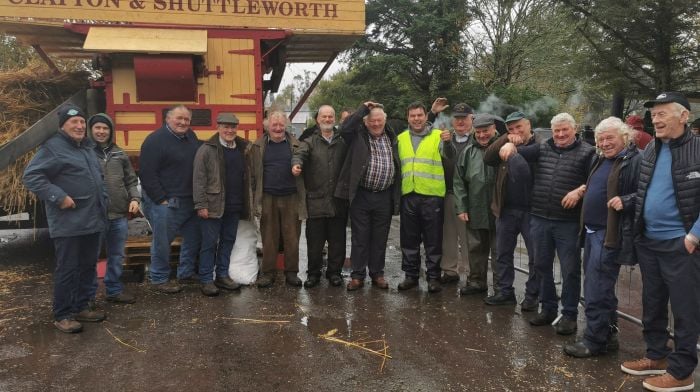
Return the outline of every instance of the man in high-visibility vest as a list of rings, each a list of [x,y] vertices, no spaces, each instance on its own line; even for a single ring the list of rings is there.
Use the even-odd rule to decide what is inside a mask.
[[[446,188],[441,156],[442,143],[451,139],[450,131],[443,131],[427,126],[427,111],[422,103],[412,103],[407,110],[409,128],[397,136],[399,157],[401,162],[402,196],[400,214],[401,219],[400,232],[400,240],[402,256],[402,269],[405,273],[405,280],[398,285],[398,290],[407,290],[417,286],[420,269],[420,245],[422,241],[426,254],[426,272],[428,283],[428,292],[440,292],[443,215],[444,199]]]

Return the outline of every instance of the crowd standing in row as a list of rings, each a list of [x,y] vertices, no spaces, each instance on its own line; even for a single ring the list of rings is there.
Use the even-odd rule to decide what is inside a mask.
[[[308,263],[306,289],[319,285],[323,271],[323,247],[329,244],[325,276],[332,287],[344,284],[341,273],[345,255],[345,228],[350,217],[352,273],[346,287],[349,292],[363,287],[368,273],[375,288],[388,289],[384,273],[386,247],[392,215],[400,215],[401,266],[406,277],[396,288],[407,291],[418,286],[421,267],[420,243],[424,246],[427,287],[430,294],[460,280],[460,270],[469,264],[467,282],[459,290],[461,295],[488,295],[487,274],[491,258],[493,293],[483,299],[488,306],[514,305],[514,251],[520,234],[527,248],[529,273],[521,306],[522,311],[540,311],[529,321],[534,327],[555,324],[559,335],[576,333],[583,258],[586,329],[581,340],[565,346],[565,353],[580,359],[618,350],[615,285],[621,265],[640,263],[643,283],[643,325],[647,352],[643,359],[622,363],[622,370],[633,375],[658,375],[644,380],[643,386],[654,391],[692,390],[700,322],[700,139],[687,126],[691,106],[683,95],[668,91],[647,102],[656,137],[639,135],[640,118],[603,120],[594,130],[597,151],[578,136],[575,118],[562,112],[551,119],[552,138],[540,141],[524,113],[515,111],[504,120],[488,113],[475,114],[464,102],[454,106],[450,130],[433,129],[434,118],[449,107],[445,98],[437,98],[429,111],[419,102],[407,108],[408,129],[397,134],[388,126],[382,104],[366,101],[337,127],[334,108],[325,104],[319,108],[315,126],[304,131],[298,141],[288,130],[288,119],[282,111],[268,114],[266,134],[251,143],[237,135],[238,118],[229,112],[217,115],[217,133],[202,144],[190,127],[191,110],[181,105],[168,110],[164,125],[146,138],[141,149],[140,179],[143,193],[139,195],[136,176],[125,153],[114,142],[114,122],[104,113],[87,118],[78,107],[66,106],[59,111],[59,132],[43,145],[25,170],[24,183],[44,202],[58,262],[54,276],[54,325],[63,332],[80,332],[83,322],[104,320],[104,311],[91,307],[96,291],[95,263],[102,240],[109,264],[104,280],[108,302],[135,303],[119,281],[127,232],[127,214],[137,213],[140,201],[152,230],[150,281],[152,289],[165,293],[179,293],[183,283],[198,282],[204,295],[217,295],[220,289],[237,291],[241,285],[229,278],[229,263],[239,221],[259,217],[264,252],[256,286],[263,288],[275,284],[278,250],[283,246],[285,284],[303,286],[298,274],[301,222],[306,220]],[[176,281],[170,281],[170,245],[178,233],[183,236]],[[562,276],[561,298],[557,297],[553,269],[555,254],[559,258]],[[674,317],[673,349],[668,346],[668,300]],[[498,136],[497,122],[504,122],[507,132]]]

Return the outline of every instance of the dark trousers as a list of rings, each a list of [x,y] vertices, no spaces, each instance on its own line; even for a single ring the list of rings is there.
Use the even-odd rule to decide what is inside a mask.
[[[308,260],[308,268],[307,275],[310,276],[320,277],[323,264],[323,249],[326,242],[328,243],[328,249],[326,277],[335,275],[340,276],[345,258],[346,244],[346,229],[347,217],[344,213],[342,216],[322,218],[310,218],[306,220],[306,232]]]
[[[439,279],[441,275],[442,238],[444,198],[432,196],[425,196],[412,193],[403,196],[401,202],[400,242],[402,255],[402,269],[407,277],[418,278],[421,264],[420,245],[422,241],[426,254],[426,274],[428,279]]]
[[[643,304],[643,333],[647,348],[647,357],[655,360],[668,358],[668,373],[678,379],[683,379],[692,374],[698,362],[696,346],[700,332],[700,253],[688,254],[684,244],[684,237],[662,241],[643,237],[636,244],[637,255],[641,270],[643,286],[642,296]],[[669,298],[674,319],[674,352],[667,346],[668,334],[668,306]]]
[[[535,251],[535,267],[541,281],[539,293],[543,311],[549,313],[558,313],[558,304],[553,267],[555,252],[558,256],[561,268],[562,280],[561,302],[563,316],[575,320],[578,313],[578,304],[580,299],[581,277],[581,264],[580,249],[578,245],[579,223],[575,221],[561,221],[546,219],[531,215],[530,220],[531,230]]]
[[[382,192],[373,192],[359,187],[350,207],[349,212],[352,233],[351,240],[352,279],[364,280],[369,268],[369,274],[372,279],[384,276],[386,248],[392,217],[392,187]]]
[[[499,281],[494,283],[494,285],[502,295],[510,296],[514,291],[513,286],[515,277],[514,258],[514,252],[517,245],[518,234],[522,235],[524,240],[528,255],[528,278],[525,285],[525,298],[538,298],[540,281],[536,273],[536,269],[534,265],[534,247],[531,240],[530,229],[530,215],[527,211],[512,209],[503,209],[500,215],[496,220],[496,258],[492,265],[495,271],[495,276],[499,276]]]
[[[282,196],[275,196],[264,193],[262,199],[262,213],[260,221],[263,252],[261,272],[266,273],[274,271],[279,250],[280,237],[282,240],[284,249],[285,273],[298,273],[299,253],[299,241],[301,230],[301,224],[298,211],[299,199],[297,194]]]
[[[468,248],[469,270],[468,279],[468,285],[481,288],[488,288],[488,279],[487,275],[488,271],[489,255],[496,255],[496,238],[495,227],[487,229],[472,229],[469,222],[465,222]],[[497,269],[492,268],[492,281],[496,282],[500,281]],[[495,223],[490,221],[490,226],[495,226]]]
[[[615,292],[615,286],[619,275],[620,265],[616,262],[621,250],[604,247],[606,230],[602,229],[595,232],[586,234],[584,253],[584,287],[586,326],[584,334],[585,345],[593,352],[598,352],[604,349],[617,321],[616,313],[618,302]]]
[[[240,218],[240,213],[225,211],[221,218],[215,218],[201,219],[200,224],[202,235],[202,241],[199,258],[199,277],[202,284],[214,281],[214,271],[217,278],[222,278],[230,276],[228,272],[229,268],[231,252],[236,240],[238,225]]]
[[[100,241],[100,232],[85,235],[66,237],[58,237],[53,239],[55,249],[56,267],[54,274],[53,305],[53,314],[56,321],[72,318],[76,314],[87,308],[92,291],[93,282],[95,277]]]

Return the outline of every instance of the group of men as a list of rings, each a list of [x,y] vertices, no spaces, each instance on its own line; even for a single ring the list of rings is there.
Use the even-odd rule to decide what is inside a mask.
[[[659,391],[692,389],[700,320],[700,257],[697,250],[700,233],[700,140],[687,127],[690,105],[684,96],[669,91],[648,102],[657,138],[643,151],[635,145],[634,131],[616,117],[604,120],[594,129],[598,150],[579,139],[575,118],[563,112],[551,119],[552,138],[540,141],[524,112],[512,112],[504,121],[494,115],[475,112],[463,102],[454,106],[449,130],[434,129],[431,121],[448,107],[446,99],[438,97],[429,111],[419,102],[407,107],[408,128],[398,134],[388,126],[382,104],[366,101],[337,127],[334,108],[325,104],[318,109],[315,126],[304,131],[298,140],[288,130],[288,119],[282,111],[269,113],[265,133],[252,143],[237,135],[238,118],[229,112],[217,115],[217,133],[202,144],[190,127],[191,111],[180,105],[169,110],[163,126],[149,135],[142,145],[140,171],[142,194],[138,194],[135,175],[123,151],[114,144],[113,123],[102,113],[87,120],[79,108],[67,107],[60,112],[60,132],[44,144],[25,171],[24,183],[45,202],[57,255],[54,294],[54,324],[64,332],[79,332],[81,321],[101,321],[105,314],[88,306],[95,293],[95,265],[101,233],[105,232],[108,254],[107,300],[133,304],[134,298],[118,283],[125,238],[126,214],[137,212],[140,200],[153,232],[150,273],[151,288],[164,293],[180,292],[183,283],[198,282],[204,296],[241,288],[227,273],[239,220],[259,217],[263,251],[257,286],[262,288],[274,285],[279,249],[284,253],[284,279],[289,286],[312,288],[321,283],[324,245],[329,245],[325,276],[331,286],[342,286],[347,222],[350,218],[352,271],[346,290],[362,289],[368,272],[374,288],[388,289],[384,273],[386,248],[392,215],[400,215],[401,266],[405,275],[397,290],[409,290],[419,286],[422,242],[428,293],[440,292],[442,285],[459,282],[461,271],[469,264],[467,282],[459,290],[461,295],[484,295],[486,305],[514,305],[514,252],[520,235],[527,247],[529,272],[520,309],[539,312],[529,321],[532,326],[556,325],[557,334],[575,334],[581,289],[581,245],[584,249],[584,289],[587,325],[582,339],[565,347],[565,353],[582,359],[618,349],[615,287],[620,265],[640,262],[643,280],[644,334],[648,349],[644,360],[624,362],[622,371],[639,375],[661,374],[643,381],[646,388]],[[306,220],[308,269],[305,283],[298,276],[301,221]],[[178,233],[183,236],[176,281],[170,281],[170,245]],[[675,322],[675,349],[668,348],[666,303],[670,300]],[[554,282],[554,255],[561,265],[562,289],[558,297]],[[488,259],[492,261],[493,294],[488,296]],[[497,122],[504,122],[508,132],[498,136]]]

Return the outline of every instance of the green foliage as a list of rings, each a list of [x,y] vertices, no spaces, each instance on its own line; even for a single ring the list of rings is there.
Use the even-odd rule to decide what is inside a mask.
[[[30,62],[38,57],[32,48],[28,46],[24,46],[18,42],[15,37],[2,34],[0,34],[0,70],[18,70],[26,67]]]

